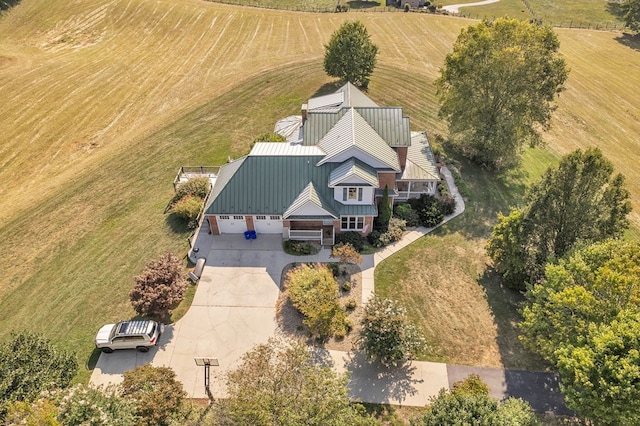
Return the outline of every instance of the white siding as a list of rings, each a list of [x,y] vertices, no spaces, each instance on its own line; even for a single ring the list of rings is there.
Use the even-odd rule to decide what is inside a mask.
[[[241,215],[221,215],[217,217],[218,227],[221,234],[228,233],[242,233],[247,230],[245,217]]]
[[[362,187],[362,201],[352,200],[343,201],[343,189],[346,187],[334,187],[334,199],[339,202],[343,204],[354,204],[369,205],[374,203],[374,197],[375,189],[371,187]]]

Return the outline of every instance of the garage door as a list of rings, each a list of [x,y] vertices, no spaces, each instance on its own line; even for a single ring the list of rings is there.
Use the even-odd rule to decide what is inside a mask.
[[[254,223],[255,229],[257,233],[268,234],[281,234],[283,227],[282,220],[281,216],[275,215],[268,215],[266,216],[258,215],[254,217]]]
[[[233,215],[229,216],[225,215],[222,215],[217,217],[218,223],[218,227],[221,234],[228,233],[242,233],[247,230],[246,224],[245,217],[240,215]]]

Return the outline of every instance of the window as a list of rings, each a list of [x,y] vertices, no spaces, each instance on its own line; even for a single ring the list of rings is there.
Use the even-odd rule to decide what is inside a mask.
[[[343,189],[343,201],[362,201],[363,197],[363,188],[359,187],[346,187],[344,188]]]
[[[266,216],[256,216],[256,220],[266,220]]]
[[[343,216],[341,219],[341,230],[360,230],[364,229],[364,216]]]
[[[236,220],[243,220],[244,218],[244,216],[233,216],[233,219]]]
[[[223,220],[229,220],[230,218],[231,217],[227,215],[224,215],[220,216],[220,219]]]
[[[272,215],[274,216],[270,216],[270,220],[280,220],[280,216],[278,215]]]

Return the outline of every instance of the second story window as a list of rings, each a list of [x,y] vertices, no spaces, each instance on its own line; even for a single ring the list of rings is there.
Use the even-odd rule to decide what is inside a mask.
[[[347,187],[343,188],[343,201],[362,201],[363,197],[363,190],[362,188],[352,187]]]

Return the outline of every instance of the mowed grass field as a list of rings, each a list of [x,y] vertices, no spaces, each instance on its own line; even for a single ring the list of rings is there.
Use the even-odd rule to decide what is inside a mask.
[[[331,81],[322,71],[323,44],[344,20],[356,18],[365,23],[380,49],[379,65],[372,79],[369,95],[381,104],[402,105],[411,117],[413,129],[445,134],[446,128],[438,118],[434,80],[461,27],[474,21],[422,14],[317,14],[262,10],[197,1],[140,0],[110,1],[89,0],[71,5],[61,0],[25,0],[0,20],[0,232],[0,340],[12,330],[27,328],[42,332],[86,362],[92,353],[94,333],[101,324],[134,315],[127,298],[135,275],[141,272],[145,262],[169,250],[185,255],[188,231],[168,220],[163,211],[172,194],[172,181],[180,165],[217,165],[245,153],[255,134],[270,130],[277,119],[299,112],[301,103]],[[559,30],[563,51],[572,70],[566,92],[561,96],[553,130],[545,137],[554,155],[579,147],[598,145],[628,177],[636,211],[640,206],[640,172],[637,167],[640,108],[634,88],[640,87],[638,46],[615,33]],[[468,260],[482,269],[481,239],[486,236],[486,226],[472,243],[479,260]],[[477,274],[460,265],[452,264],[455,274]],[[480,295],[478,309],[489,309],[487,300]],[[463,315],[452,304],[449,315]],[[475,363],[474,355],[460,362]],[[483,220],[490,224],[492,215],[486,214]],[[447,243],[458,247],[460,239]],[[87,370],[78,379],[87,379]]]

